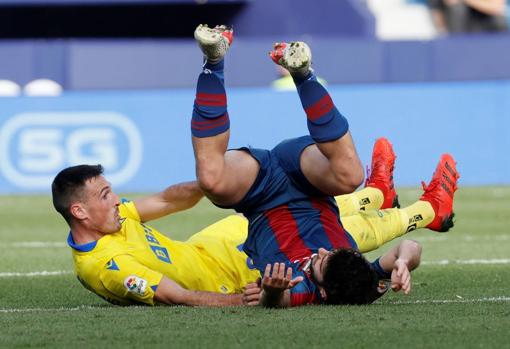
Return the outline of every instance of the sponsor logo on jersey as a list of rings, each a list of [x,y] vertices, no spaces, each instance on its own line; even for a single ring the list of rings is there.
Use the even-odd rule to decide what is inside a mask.
[[[367,196],[366,198],[362,198],[359,202],[359,203],[361,206],[370,204],[371,202],[369,198]]]
[[[169,264],[172,264],[168,250],[159,243],[159,242],[152,231],[152,228],[149,227],[142,223],[140,225],[143,227],[146,239],[149,244],[149,246],[157,258],[162,261]]]
[[[106,268],[109,270],[119,271],[119,267],[118,266],[115,262],[114,259],[112,259],[106,264]]]

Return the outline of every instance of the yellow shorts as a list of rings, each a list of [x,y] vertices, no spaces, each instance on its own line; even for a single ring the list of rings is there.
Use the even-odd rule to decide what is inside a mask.
[[[225,272],[226,280],[222,280],[222,286],[229,291],[224,293],[240,293],[247,283],[255,282],[260,276],[260,272],[254,267],[250,258],[243,252],[242,248],[248,233],[248,222],[244,217],[236,215],[231,215],[207,227],[193,236],[187,241],[197,247],[204,255],[208,255],[208,263],[215,263],[216,266],[220,266]]]

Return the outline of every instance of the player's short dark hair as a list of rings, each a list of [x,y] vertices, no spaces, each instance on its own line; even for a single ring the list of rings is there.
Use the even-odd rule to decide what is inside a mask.
[[[100,165],[79,165],[66,168],[57,174],[52,184],[52,198],[54,207],[64,218],[68,224],[71,224],[73,218],[70,211],[70,206],[73,201],[79,199],[83,192],[83,189],[87,180],[97,177],[103,174],[104,168]]]
[[[377,290],[378,282],[378,277],[371,265],[358,250],[342,248],[333,251],[329,257],[325,266],[322,285],[327,295],[326,304],[344,304],[359,305],[372,303],[374,299],[374,294]]]

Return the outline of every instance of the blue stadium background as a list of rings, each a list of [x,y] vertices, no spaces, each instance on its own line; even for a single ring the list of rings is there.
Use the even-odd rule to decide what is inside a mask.
[[[271,147],[284,138],[307,133],[305,117],[295,92],[276,92],[269,87],[277,75],[274,65],[266,56],[274,41],[306,40],[313,49],[315,71],[328,81],[328,87],[338,107],[348,118],[362,160],[368,165],[373,141],[379,136],[386,136],[393,141],[398,156],[396,178],[397,185],[417,185],[421,179],[429,179],[440,153],[452,152],[459,162],[461,185],[510,184],[510,74],[510,36],[506,34],[486,34],[453,36],[424,41],[380,41],[375,36],[375,19],[361,1],[245,0],[195,2],[190,0],[103,1],[89,0],[0,0],[0,77],[23,85],[37,78],[53,79],[63,86],[65,91],[60,97],[0,97],[0,193],[48,192],[51,179],[60,168],[80,162],[104,163],[118,191],[153,191],[175,182],[194,179],[194,166],[190,138],[189,121],[194,95],[194,84],[201,67],[201,54],[192,39],[193,28],[200,22],[234,24],[237,39],[225,63],[232,131],[231,146]]]

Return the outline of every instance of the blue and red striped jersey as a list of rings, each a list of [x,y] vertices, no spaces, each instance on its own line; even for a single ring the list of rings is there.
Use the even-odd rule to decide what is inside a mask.
[[[356,248],[356,244],[350,235],[346,232],[341,223],[337,206],[333,198],[329,197],[321,198],[306,198],[270,209],[250,220],[249,235],[244,247],[245,252],[252,258],[257,269],[263,272],[267,264],[271,264],[282,261],[293,268],[293,276],[303,276],[305,280],[291,290],[293,306],[311,303],[320,303],[321,300],[317,288],[302,269],[303,261],[307,260],[321,248],[329,250],[340,248]]]

